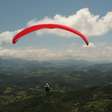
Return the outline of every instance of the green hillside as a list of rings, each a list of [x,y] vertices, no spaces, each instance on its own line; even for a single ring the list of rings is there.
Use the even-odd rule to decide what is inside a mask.
[[[79,91],[61,91],[52,90],[47,96],[44,92],[44,90],[38,90],[35,88],[25,90],[23,89],[10,87],[4,88],[0,88],[3,90],[0,96],[0,112],[111,112],[112,110],[112,86],[107,86],[100,88],[101,87],[96,87],[85,89],[83,89]]]

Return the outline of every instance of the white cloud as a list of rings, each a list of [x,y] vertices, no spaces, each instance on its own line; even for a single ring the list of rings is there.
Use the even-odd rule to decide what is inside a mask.
[[[34,48],[17,49],[0,49],[0,57],[5,58],[17,58],[29,60],[56,60],[63,59],[61,60],[66,59],[76,59],[81,60],[79,59],[88,60],[100,60],[98,61],[107,60],[111,60],[112,62],[112,45],[105,46],[105,45],[101,47],[94,46],[96,47],[88,48],[84,47],[80,48],[69,47],[68,49],[60,51],[54,51],[49,49],[43,48],[42,49]]]
[[[20,31],[21,30],[23,29],[19,29],[16,31],[7,31],[0,33],[0,47],[7,47],[7,45],[12,44],[12,39],[16,33]]]
[[[7,31],[5,32],[0,33],[0,46],[4,46],[10,43],[11,43],[12,36],[14,35],[14,32]]]
[[[29,60],[37,60],[52,59],[61,59],[61,58],[63,55],[57,52],[58,53],[49,50],[45,48],[41,49],[27,48],[23,49],[1,49],[0,52],[0,57],[5,58],[17,58]]]
[[[100,36],[104,34],[110,32],[108,31],[112,31],[112,11],[108,12],[107,13],[106,15],[102,17],[99,15],[92,14],[88,8],[84,8],[79,10],[75,13],[68,16],[67,16],[60,15],[58,14],[51,18],[47,17],[43,18],[44,19],[38,20],[34,19],[28,22],[27,25],[28,26],[35,25],[33,24],[46,23],[59,23],[64,24],[70,26],[79,30],[85,34],[91,37],[92,36]],[[11,43],[13,37],[17,32],[21,30],[22,29],[20,29],[16,31],[5,31],[1,33],[0,34],[0,46],[2,46],[2,47],[6,46]],[[50,33],[65,37],[65,38],[67,37],[71,37],[71,33],[66,32],[62,30],[43,30],[37,33],[36,31],[36,34],[43,34],[43,32]],[[89,47],[94,47],[94,44],[92,43],[90,43]],[[83,47],[85,47],[84,45]]]
[[[100,36],[110,31],[112,31],[112,11],[106,13],[108,14],[104,15],[106,16],[100,17],[100,15],[95,15],[90,12],[88,8],[84,8],[79,10],[75,13],[71,15],[67,16],[63,16],[58,14],[56,15],[52,18],[46,17],[40,20],[38,20],[34,19],[28,22],[28,26],[41,23],[59,23],[67,25],[77,29],[85,34],[89,36]],[[59,30],[44,30],[45,32],[52,33],[63,36],[67,37],[70,36],[71,33],[67,33]],[[36,34],[40,34],[40,31],[39,33]],[[41,32],[42,33],[42,30]]]

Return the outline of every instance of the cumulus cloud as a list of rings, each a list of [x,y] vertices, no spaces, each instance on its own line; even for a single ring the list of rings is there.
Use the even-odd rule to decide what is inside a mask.
[[[5,32],[0,33],[0,46],[4,46],[10,43],[11,43],[12,36],[14,35],[14,32],[7,31]]]
[[[67,16],[60,15],[58,14],[51,18],[47,17],[43,18],[44,19],[38,20],[34,19],[28,22],[28,26],[35,25],[33,24],[46,23],[59,23],[64,24],[70,26],[79,30],[85,34],[89,36],[100,36],[110,31],[112,31],[112,11],[108,12],[107,13],[105,16],[101,17],[100,15],[96,15],[92,14],[88,8],[84,8],[79,10],[75,13],[71,15]],[[58,30],[44,30],[44,32],[52,33],[63,36],[67,37],[71,36],[70,33],[68,33]],[[41,32],[37,33],[38,34],[42,34],[42,30]]]
[[[16,49],[1,49],[0,52],[0,57],[5,58],[16,58],[28,60],[57,60],[70,59],[81,60],[79,59],[84,60],[97,60],[101,61],[106,60],[111,60],[112,62],[112,50],[111,52],[112,48],[112,45],[105,46],[105,45],[101,47],[92,47],[91,49],[83,47],[81,49],[77,47],[78,48],[69,48],[65,50],[59,51],[54,51],[49,49],[43,48],[44,49],[32,48]]]
[[[45,48],[39,49],[30,48],[26,48],[24,49],[1,49],[0,52],[0,57],[5,58],[18,58],[28,60],[39,60],[54,59],[62,59],[60,58],[64,56],[60,53],[51,51]]]
[[[33,24],[46,23],[59,23],[64,24],[70,26],[79,30],[85,34],[91,37],[92,36],[100,36],[110,31],[112,31],[112,11],[108,12],[107,13],[106,15],[102,17],[99,15],[92,14],[88,8],[84,8],[79,10],[75,13],[71,15],[67,16],[60,15],[58,14],[51,18],[47,17],[42,18],[44,19],[38,20],[34,19],[28,22],[27,25],[28,26],[35,25]],[[5,31],[1,33],[0,34],[0,45],[2,46],[6,46],[6,45],[11,43],[11,40],[15,33],[21,30],[22,29],[20,29],[16,31]],[[45,33],[50,33],[65,37],[69,37],[74,36],[71,33],[63,31],[64,30],[59,30],[53,29],[55,30],[42,30],[38,32],[36,32],[37,35]]]
[[[3,47],[7,47],[7,45],[11,44],[13,36],[18,32],[22,30],[23,29],[19,29],[16,31],[7,31],[0,33],[0,48]]]

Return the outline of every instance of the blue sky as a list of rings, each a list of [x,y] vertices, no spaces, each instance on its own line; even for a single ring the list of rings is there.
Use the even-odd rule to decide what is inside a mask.
[[[57,14],[63,16],[68,17],[72,15],[75,15],[75,13],[82,9],[87,8],[89,9],[90,13],[94,15],[98,15],[101,17],[105,17],[107,13],[112,11],[112,1],[110,0],[99,0],[101,1],[95,0],[0,0],[0,15],[1,13],[0,20],[0,32],[2,33],[8,31],[12,32],[25,27],[28,23],[30,21],[34,19],[36,19],[35,23],[41,20],[47,16],[49,18],[53,19],[56,15]],[[60,38],[60,36],[53,34],[35,35],[35,33],[34,33],[27,35],[27,38],[25,38],[19,42],[18,43],[18,44],[14,46],[15,48],[24,47],[28,47],[45,48],[60,51],[61,49],[63,50],[67,49],[72,46],[77,48],[77,44],[78,46],[79,44],[80,50],[83,43],[79,38]],[[98,46],[106,44],[111,44],[112,38],[112,29],[102,35],[94,37],[94,35],[90,35],[91,38],[88,39],[93,43]],[[6,46],[14,48],[13,47],[12,45],[8,45]],[[75,45],[76,43],[76,47]]]
[[[10,30],[15,29],[15,30],[19,27],[24,27],[27,22],[28,21],[34,18],[40,19],[46,16],[50,16],[51,17],[55,15],[56,14],[68,15],[71,14],[80,9],[88,7],[91,11],[95,14],[105,15],[108,11],[112,10],[112,1],[110,0],[100,0],[100,2],[97,0],[62,0],[0,0],[0,15],[1,13],[0,22],[0,31],[8,30],[12,29]]]

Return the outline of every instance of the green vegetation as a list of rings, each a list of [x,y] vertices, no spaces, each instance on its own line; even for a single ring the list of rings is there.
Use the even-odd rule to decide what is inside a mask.
[[[97,87],[79,90],[77,91],[56,91],[52,90],[48,95],[45,95],[44,90],[37,90],[36,88],[24,89],[17,88],[11,87],[4,88],[4,91],[1,92],[0,99],[0,112],[111,112],[112,110],[112,87],[110,86],[106,86],[102,88]],[[3,88],[2,89],[3,91]]]
[[[20,60],[8,59],[4,59],[6,60],[0,60],[0,112],[112,112],[112,65],[111,63],[107,64],[97,64],[82,62],[73,61],[63,62],[39,62]],[[43,87],[46,82],[49,82],[52,88],[51,92],[46,96]]]

